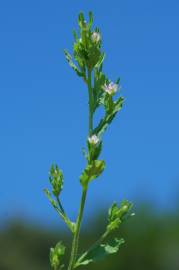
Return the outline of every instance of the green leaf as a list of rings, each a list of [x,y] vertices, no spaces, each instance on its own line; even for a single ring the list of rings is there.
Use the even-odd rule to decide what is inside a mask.
[[[84,77],[84,73],[80,72],[77,67],[73,62],[72,60],[72,56],[69,54],[67,50],[64,50],[64,52],[66,59],[70,66],[76,73],[79,77]]]
[[[102,160],[95,160],[93,161],[89,164],[87,166],[80,177],[80,182],[83,187],[86,188],[89,182],[94,179],[98,177],[100,175],[101,175],[105,167],[105,162]]]
[[[116,113],[121,110],[124,102],[124,98],[122,97],[118,97],[120,98],[116,101],[114,103],[113,113]]]
[[[102,132],[103,134],[104,132],[107,128],[111,122],[112,122],[118,111],[120,111],[122,108],[123,102],[124,100],[121,96],[117,101],[113,102],[112,109],[110,106],[110,111],[106,111],[106,113],[104,117],[99,123],[97,127],[95,128],[93,132],[98,136],[101,136]],[[111,104],[110,105],[111,107]]]
[[[65,246],[60,242],[58,243],[57,243],[55,247],[50,249],[50,262],[51,266],[53,269],[58,270],[60,266],[61,262],[61,258],[65,253]],[[62,265],[61,268],[63,267]]]
[[[104,244],[100,244],[91,248],[80,257],[77,261],[75,265],[75,269],[76,268],[81,265],[88,265],[89,263],[101,261],[102,260],[109,256],[109,255],[117,253],[120,247],[124,242],[124,240],[115,238],[115,239]]]
[[[89,30],[92,26],[93,22],[93,14],[90,10],[89,15]]]
[[[114,106],[115,108],[115,102],[114,104],[112,96],[107,93],[104,94],[104,98],[103,100],[106,112],[108,115],[113,114]]]
[[[80,28],[83,28],[85,23],[85,21],[84,16],[82,12],[80,12],[78,18],[78,23]]]
[[[95,68],[100,68],[100,67],[102,64],[105,58],[105,53],[104,52],[102,53],[101,54],[97,63],[95,66]]]
[[[93,161],[93,160],[97,160],[102,150],[102,141],[100,141],[97,145],[93,144],[90,144],[88,140],[87,142],[88,150],[89,155],[88,153],[87,159],[89,163]]]
[[[106,80],[106,78],[104,74],[97,68],[95,68],[94,71],[94,87],[93,91],[94,97],[94,112],[100,104],[100,103],[102,104],[100,100],[102,97],[104,92],[102,88],[102,87],[104,84]]]

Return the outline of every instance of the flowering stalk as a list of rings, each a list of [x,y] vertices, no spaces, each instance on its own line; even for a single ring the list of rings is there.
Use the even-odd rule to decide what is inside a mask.
[[[78,216],[76,222],[72,222],[68,217],[62,205],[60,195],[63,188],[63,172],[56,166],[52,165],[50,172],[49,179],[52,186],[52,195],[46,188],[44,191],[53,207],[66,224],[73,236],[71,253],[67,270],[72,270],[82,265],[86,265],[90,263],[95,262],[111,254],[116,253],[125,240],[112,237],[112,232],[118,229],[120,225],[126,218],[129,214],[132,204],[127,201],[122,201],[120,205],[113,203],[108,212],[108,222],[105,230],[101,237],[86,251],[78,257],[78,251],[80,231],[86,199],[88,189],[90,182],[100,176],[104,170],[105,166],[105,161],[99,159],[102,149],[102,135],[106,130],[122,107],[124,99],[120,96],[114,100],[114,96],[119,89],[119,79],[114,82],[108,79],[106,75],[102,72],[102,67],[105,55],[101,50],[102,39],[101,34],[98,28],[92,30],[93,16],[91,12],[89,14],[89,22],[85,22],[83,13],[80,13],[78,18],[79,30],[79,35],[74,31],[75,42],[73,48],[73,58],[65,49],[65,55],[69,64],[79,77],[83,79],[88,89],[89,119],[89,123],[87,141],[87,150],[83,150],[87,163],[80,177],[80,183],[82,187],[82,193]],[[60,262],[65,252],[65,247],[60,241],[55,247],[50,249],[50,262],[53,270],[60,270],[65,266]],[[102,106],[104,109],[104,115],[96,127],[93,127],[93,118],[96,110]]]

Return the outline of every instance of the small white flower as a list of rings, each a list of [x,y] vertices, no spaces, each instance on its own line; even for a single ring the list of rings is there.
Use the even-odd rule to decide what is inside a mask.
[[[101,37],[100,33],[96,32],[93,32],[91,36],[91,38],[94,43],[98,43],[101,39]]]
[[[96,135],[92,135],[92,136],[88,138],[89,143],[93,145],[94,145],[98,144],[100,140]]]
[[[116,93],[118,89],[118,85],[112,82],[111,82],[108,84],[105,83],[102,88],[104,88],[102,89],[110,95],[112,95]]]

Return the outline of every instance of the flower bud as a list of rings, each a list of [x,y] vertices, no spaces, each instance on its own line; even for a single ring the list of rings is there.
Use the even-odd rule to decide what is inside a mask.
[[[98,43],[101,39],[101,36],[99,32],[93,32],[91,36],[91,38],[94,43]]]

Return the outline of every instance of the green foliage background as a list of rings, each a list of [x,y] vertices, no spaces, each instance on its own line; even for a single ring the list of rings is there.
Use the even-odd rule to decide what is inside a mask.
[[[178,211],[171,213],[159,213],[149,207],[143,207],[135,209],[136,215],[122,225],[117,233],[126,240],[126,244],[124,244],[118,254],[112,256],[105,261],[80,268],[87,270],[89,269],[94,270],[100,269],[107,270],[127,270],[131,269],[136,270],[179,270],[179,218]],[[60,229],[46,229],[42,227],[28,224],[24,222],[16,220],[10,222],[2,227],[0,233],[0,270],[49,270],[49,248],[55,244],[58,239],[66,242],[70,247],[70,242],[69,233]],[[83,227],[87,231],[82,231],[80,249],[83,250],[93,243],[105,225],[105,217],[103,211],[98,215],[93,222],[87,222]],[[69,255],[67,249],[66,258]]]

